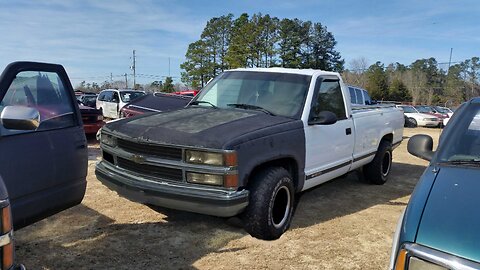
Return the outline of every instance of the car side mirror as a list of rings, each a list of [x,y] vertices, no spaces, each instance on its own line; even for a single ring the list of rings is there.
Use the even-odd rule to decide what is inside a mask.
[[[308,122],[309,125],[329,125],[333,124],[337,122],[337,118],[335,114],[333,112],[327,111],[322,111],[315,116],[310,118]]]
[[[34,108],[22,106],[6,106],[3,110],[0,116],[0,120],[5,129],[22,130],[35,130],[39,127],[40,123],[40,115],[38,110]]]
[[[433,140],[430,136],[422,134],[418,134],[413,136],[409,139],[407,146],[407,149],[409,153],[415,156],[428,161],[431,161],[435,152],[433,150]]]

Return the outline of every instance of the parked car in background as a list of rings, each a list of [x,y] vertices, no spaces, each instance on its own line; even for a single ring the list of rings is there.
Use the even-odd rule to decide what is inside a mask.
[[[84,130],[86,135],[95,134],[96,134],[99,129],[104,126],[103,116],[101,111],[95,108],[90,107],[79,104],[79,108],[82,119],[83,125]]]
[[[453,111],[450,108],[438,106],[433,106],[433,110],[434,109],[438,112],[448,116],[449,117],[444,118],[443,121],[443,125],[446,126],[450,119],[453,115]]]
[[[97,94],[89,93],[85,93],[85,94],[78,96],[77,99],[82,105],[89,107],[95,108],[96,106],[96,100],[98,95]]]
[[[190,102],[192,98],[188,96],[175,95],[162,93],[155,93],[151,94],[148,94],[133,101],[124,106],[121,110],[120,116],[126,118],[151,112],[160,112],[173,110],[181,108],[185,106]]]
[[[433,107],[425,105],[416,105],[415,108],[418,112],[431,115],[437,117],[440,121],[439,127],[442,127],[443,125],[443,121],[444,119],[450,117],[446,114],[440,113],[433,108]]]
[[[183,90],[185,91],[180,91],[174,92],[174,94],[179,95],[188,96],[193,97],[197,95],[199,91],[197,90]]]
[[[410,138],[407,149],[413,155],[431,162],[420,179],[412,195],[405,211],[400,218],[394,238],[390,263],[390,269],[402,270],[431,269],[480,269],[480,217],[479,213],[480,197],[480,98],[475,98],[464,104],[457,111],[441,134],[437,150],[433,152],[433,139],[426,135],[416,135]]]
[[[440,126],[442,122],[440,119],[429,114],[420,113],[414,106],[408,105],[397,105],[397,107],[401,108],[406,116],[407,116],[409,123],[411,123],[412,127],[420,126],[429,127],[436,127]]]
[[[107,89],[100,92],[97,98],[96,103],[96,108],[102,111],[104,117],[109,118],[115,119],[120,117],[119,113],[121,108],[122,108],[128,103],[140,97],[145,95],[145,92],[141,91],[134,90],[116,89]]]
[[[370,97],[367,91],[367,90],[358,87],[352,86],[348,86],[350,97],[351,103],[354,105],[371,105],[375,104]]]
[[[88,157],[86,140],[78,105],[71,84],[63,67],[59,65],[29,62],[16,62],[7,66],[0,78],[0,176],[4,183],[8,194],[8,201],[4,192],[0,192],[1,224],[0,242],[2,269],[10,269],[9,265],[13,264],[13,247],[10,221],[16,230],[80,203],[85,193]],[[0,184],[0,190],[5,189]],[[11,210],[12,216],[7,214]]]

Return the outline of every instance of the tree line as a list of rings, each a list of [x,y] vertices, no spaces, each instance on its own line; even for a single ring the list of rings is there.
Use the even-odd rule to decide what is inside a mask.
[[[473,97],[480,95],[480,57],[474,57],[452,65],[446,69],[442,69],[436,59],[432,57],[427,59],[419,59],[413,62],[409,65],[405,65],[398,63],[391,63],[386,66],[380,61],[368,66],[365,58],[354,59],[350,64],[350,68],[346,70],[342,73],[343,78],[347,83],[367,89],[372,97],[377,100],[407,102],[414,104],[421,104],[434,105],[438,104],[451,105],[457,105]]]
[[[173,93],[171,92],[186,90],[185,84],[177,83],[173,84],[173,80],[172,77],[166,77],[164,81],[154,81],[150,83],[142,84],[136,84],[133,89],[138,90],[142,90],[148,92],[158,92]],[[127,89],[126,82],[121,80],[115,81],[104,81],[103,83],[99,84],[95,82],[89,83],[83,81],[76,85],[75,90],[84,92],[97,93],[105,89]]]
[[[212,78],[227,69],[246,67],[274,67],[278,66],[292,68],[309,68],[336,71],[342,71],[344,67],[344,61],[335,49],[336,43],[334,36],[320,23],[295,19],[281,19],[258,13],[251,16],[245,13],[236,18],[231,14],[210,19],[203,30],[199,40],[189,44],[185,57],[185,62],[181,64],[182,71],[182,82],[194,88],[201,88]]]

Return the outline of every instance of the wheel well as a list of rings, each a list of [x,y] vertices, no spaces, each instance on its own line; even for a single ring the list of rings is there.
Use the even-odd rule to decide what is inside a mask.
[[[385,140],[386,141],[391,142],[389,143],[393,143],[393,134],[389,133],[391,134],[387,134],[382,137],[381,141]]]
[[[259,165],[254,168],[249,175],[248,178],[247,187],[250,183],[249,182],[255,174],[270,167],[281,167],[288,171],[292,178],[294,184],[295,190],[297,190],[299,178],[298,180],[298,166],[296,161],[292,158],[280,158],[282,159],[278,159],[266,162]]]

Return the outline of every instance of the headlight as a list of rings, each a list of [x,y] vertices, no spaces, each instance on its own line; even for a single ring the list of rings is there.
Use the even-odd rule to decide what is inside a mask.
[[[116,138],[110,135],[103,133],[101,133],[100,140],[100,142],[104,144],[112,147],[116,147],[116,142],[117,144]]]
[[[409,260],[408,269],[411,270],[448,270],[447,268],[419,259],[415,257],[410,257]]]
[[[218,186],[223,186],[224,175],[203,174],[201,173],[195,173],[187,172],[186,176],[187,180],[187,182],[201,184],[213,185]]]
[[[413,270],[448,270],[448,268],[423,260],[413,256],[405,249],[401,249],[398,254],[397,259],[394,270],[406,270],[404,269]]]
[[[104,119],[103,115],[98,115],[97,117],[97,121],[102,121]]]
[[[429,121],[431,119],[427,118],[423,118],[423,121]]]
[[[229,166],[235,166],[237,161],[236,159],[236,155],[234,152],[222,153],[207,152],[203,151],[186,150],[185,155],[186,162],[189,163],[209,165],[222,166],[224,165]]]

